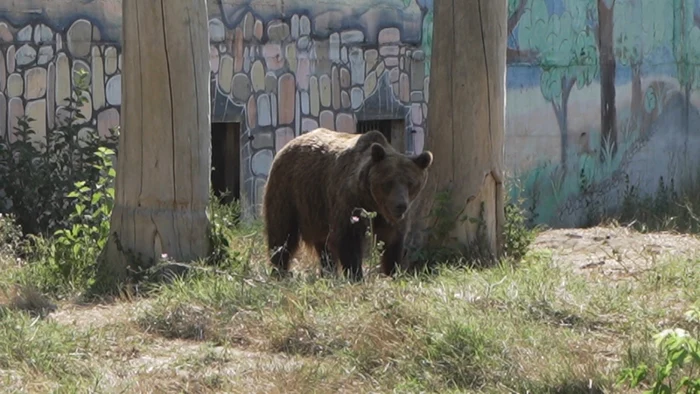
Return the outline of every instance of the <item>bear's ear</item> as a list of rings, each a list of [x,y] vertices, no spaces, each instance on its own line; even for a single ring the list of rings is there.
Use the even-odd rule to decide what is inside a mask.
[[[424,170],[430,167],[433,161],[433,156],[431,152],[429,151],[424,151],[424,152],[413,158],[414,163],[420,168]]]
[[[386,156],[386,152],[383,146],[379,144],[375,143],[374,142],[371,146],[371,156],[374,162],[379,162],[383,160]]]

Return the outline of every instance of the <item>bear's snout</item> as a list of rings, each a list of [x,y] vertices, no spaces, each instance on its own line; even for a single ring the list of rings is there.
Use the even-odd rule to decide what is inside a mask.
[[[397,218],[402,218],[405,213],[406,212],[408,207],[406,203],[404,202],[400,202],[396,204],[395,205],[393,209],[393,216]]]

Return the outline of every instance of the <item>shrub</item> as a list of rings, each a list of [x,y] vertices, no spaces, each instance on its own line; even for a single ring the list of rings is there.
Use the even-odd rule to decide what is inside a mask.
[[[86,94],[89,88],[89,75],[84,70],[75,72],[73,96],[57,120],[58,127],[47,134],[45,140],[37,136],[31,125],[35,120],[27,116],[20,117],[15,132],[15,140],[5,139],[0,140],[0,187],[6,196],[0,202],[0,213],[14,213],[18,223],[25,234],[48,235],[59,229],[69,227],[69,217],[73,210],[73,201],[68,195],[72,192],[76,182],[82,181],[89,185],[96,184],[101,176],[99,167],[102,159],[94,154],[100,146],[116,151],[118,136],[116,130],[110,130],[110,135],[101,137],[95,128],[86,122],[80,108],[87,103]]]

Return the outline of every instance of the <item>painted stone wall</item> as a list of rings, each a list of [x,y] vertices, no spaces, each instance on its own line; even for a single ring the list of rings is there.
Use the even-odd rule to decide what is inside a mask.
[[[321,5],[309,1],[209,0],[212,122],[241,122],[241,157],[242,200],[247,213],[253,213],[259,202],[272,159],[277,151],[295,136],[320,126],[353,133],[358,119],[399,118],[405,121],[407,150],[420,152],[423,146],[428,83],[423,22],[432,4],[428,2],[406,2],[402,0],[357,0],[351,7],[341,0]],[[40,139],[52,131],[71,90],[74,72],[79,69],[89,71],[91,78],[89,101],[83,108],[87,123],[105,133],[120,123],[121,85],[121,0],[87,0],[81,10],[67,0],[24,0],[4,8],[0,4],[0,121],[3,137],[13,139],[18,115],[27,114],[37,120],[31,124]],[[285,6],[285,17],[278,9]]]

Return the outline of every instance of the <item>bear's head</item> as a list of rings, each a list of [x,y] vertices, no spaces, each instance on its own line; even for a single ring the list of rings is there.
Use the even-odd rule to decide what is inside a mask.
[[[426,184],[428,171],[433,161],[433,155],[429,150],[417,155],[405,155],[396,151],[389,146],[384,146],[379,143],[372,143],[370,147],[371,163],[368,176],[369,190],[380,214],[390,221],[394,222],[404,219],[409,209],[419,193]]]

